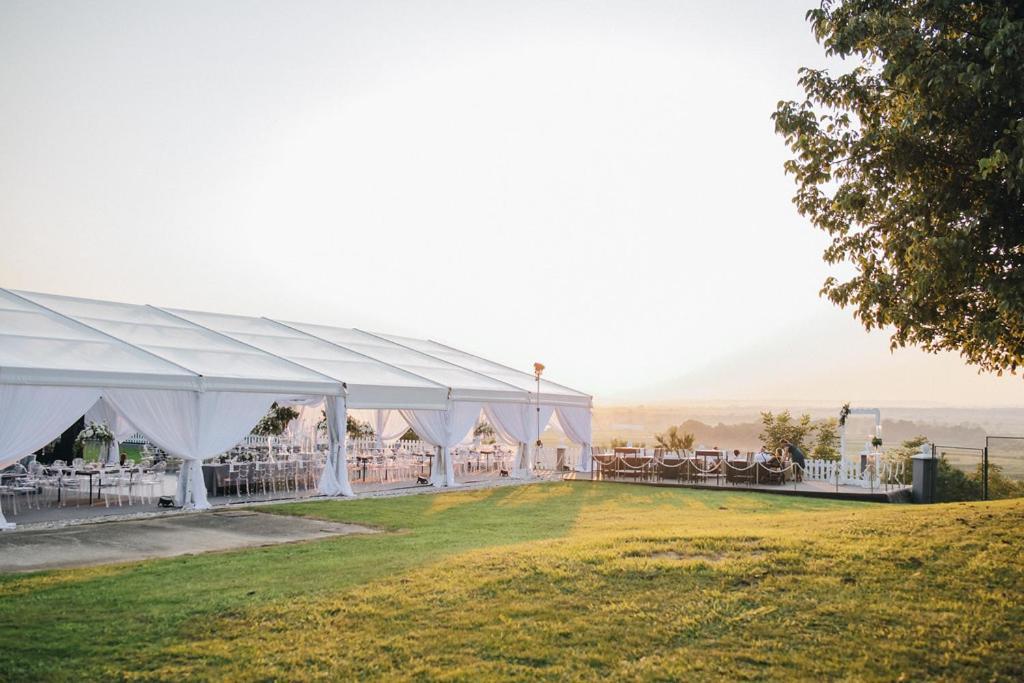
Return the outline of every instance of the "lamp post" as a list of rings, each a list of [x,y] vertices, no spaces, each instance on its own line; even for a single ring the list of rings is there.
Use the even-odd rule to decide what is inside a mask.
[[[535,461],[535,469],[539,469],[540,463],[540,453],[542,445],[541,436],[541,425],[540,388],[540,384],[541,376],[545,368],[543,364],[539,362],[534,362],[534,372],[536,380],[536,398],[537,402],[536,407],[537,435]]]

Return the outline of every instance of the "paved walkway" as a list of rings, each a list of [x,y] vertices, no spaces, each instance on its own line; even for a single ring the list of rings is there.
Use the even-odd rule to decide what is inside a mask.
[[[75,525],[61,528],[0,534],[0,572],[18,572],[112,563],[310,540],[355,533],[377,533],[374,529],[352,524],[342,524],[242,510],[223,510],[214,512],[170,515],[157,518]]]
[[[17,530],[0,533],[0,573],[34,571],[130,561],[309,540],[354,533],[377,533],[374,529],[352,524],[340,524],[300,518],[260,513],[252,508],[293,502],[296,498],[258,501],[244,500],[202,512],[176,510],[146,511],[124,507],[116,517],[112,508],[103,517],[83,518],[80,510],[77,518],[65,517],[18,526]],[[359,493],[359,498],[441,494],[445,492],[521,485],[561,479],[555,473],[541,473],[538,477],[528,480],[488,478],[464,483],[457,489],[417,486],[391,487]],[[327,500],[321,496],[307,499]],[[341,501],[353,499],[336,498],[331,500]]]
[[[109,506],[99,497],[90,505],[87,498],[68,503],[65,508],[43,503],[39,509],[29,508],[23,501],[16,515],[8,504],[4,512],[8,522],[14,522],[20,530],[39,528],[53,528],[85,522],[159,516],[178,511],[158,508],[154,499],[160,495],[173,495],[176,488],[176,475],[167,475],[161,490],[155,493],[153,502],[143,503],[137,498],[130,500],[125,496],[120,506],[116,497],[110,497]],[[296,491],[281,491],[275,494],[264,495],[255,490],[251,496],[222,495],[209,497],[209,503],[215,507],[247,505],[279,501],[290,501],[321,498],[315,489]],[[415,484],[415,481],[352,483],[357,497],[374,497],[382,495],[403,495],[408,493],[437,492],[437,488]],[[473,473],[464,476],[460,483],[471,488],[490,485],[518,483],[507,478],[499,478],[496,473]],[[541,477],[551,476],[542,472]]]

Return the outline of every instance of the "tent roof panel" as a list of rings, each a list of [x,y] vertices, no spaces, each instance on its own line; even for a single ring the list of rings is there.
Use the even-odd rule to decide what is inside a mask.
[[[259,391],[304,394],[339,394],[341,389],[337,382],[306,368],[263,352],[151,306],[91,300],[37,293],[18,293],[34,302],[201,376],[204,388],[214,390],[237,391]]]
[[[347,385],[348,403],[351,407],[374,407],[443,408],[447,397],[447,387],[300,331],[269,319],[172,309],[168,309],[171,313],[264,351],[309,368]]]
[[[529,397],[524,391],[501,381],[455,365],[442,360],[399,345],[391,341],[354,329],[289,322],[286,324],[302,331],[428,379],[451,389],[453,398],[478,401],[521,401]]]
[[[0,380],[11,383],[32,383],[54,385],[97,385],[195,389],[199,387],[199,378],[193,373],[47,309],[14,293],[0,289]]]
[[[139,387],[260,392],[305,395],[341,394],[346,385],[349,405],[354,408],[441,408],[450,397],[458,400],[523,402],[530,399],[535,387],[533,376],[437,343],[332,326],[281,322],[264,318],[208,313],[0,289],[0,382],[32,384]],[[589,396],[544,380],[540,395],[554,403],[589,406]]]
[[[536,378],[532,375],[436,342],[400,336],[374,333],[380,337],[459,366],[490,376],[534,394],[537,390]],[[585,394],[549,381],[542,378],[540,384],[541,401],[562,402],[589,406],[592,398]]]

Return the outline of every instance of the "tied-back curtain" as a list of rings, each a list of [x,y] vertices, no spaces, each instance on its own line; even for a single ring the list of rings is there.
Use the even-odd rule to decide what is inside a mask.
[[[341,495],[350,497],[354,495],[348,476],[348,470],[346,444],[347,408],[345,398],[330,396],[325,399],[325,410],[329,439],[328,458],[317,489],[325,495]]]
[[[383,448],[384,443],[397,439],[403,435],[407,430],[409,426],[402,418],[399,411],[391,410],[375,410],[373,415],[374,425],[373,424],[378,448]]]
[[[100,390],[91,388],[0,385],[0,469],[41,448],[58,436],[88,410],[99,398]],[[0,529],[13,528],[14,524],[7,523],[0,509]]]
[[[85,420],[86,424],[93,422],[106,424],[113,436],[113,440],[110,444],[104,462],[115,465],[119,464],[120,460],[119,446],[121,441],[139,431],[133,424],[122,415],[108,402],[101,398],[85,413]]]
[[[590,472],[591,466],[592,425],[590,408],[561,406],[556,409],[556,416],[563,433],[573,442],[582,445],[576,470],[580,472]]]
[[[67,387],[0,385],[0,467],[5,467],[41,448],[57,437],[86,412],[99,397],[99,389]]]
[[[476,403],[451,401],[446,410],[404,410],[400,411],[402,417],[421,439],[437,447],[439,451],[431,463],[430,483],[435,486],[457,486],[455,479],[450,449],[459,443],[462,439],[474,426],[481,410],[480,404]]]
[[[244,438],[266,413],[278,397],[274,395],[233,392],[199,392],[164,390],[122,389],[108,389],[103,392],[104,397],[114,408],[153,442],[169,453],[185,460],[175,501],[180,505],[191,505],[198,509],[209,508],[201,465],[202,460],[214,457],[233,447]]]
[[[531,453],[538,436],[546,428],[554,409],[550,406],[540,405],[539,418],[537,404],[505,403],[485,404],[484,412],[488,420],[504,442],[518,444],[515,465],[511,476],[525,478],[532,476],[532,462]]]

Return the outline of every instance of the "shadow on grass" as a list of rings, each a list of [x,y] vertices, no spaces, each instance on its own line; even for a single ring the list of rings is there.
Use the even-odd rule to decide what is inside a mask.
[[[569,533],[583,506],[606,495],[598,490],[572,492],[563,485],[503,488],[379,499],[298,503],[261,509],[269,512],[359,523],[391,530],[396,533],[355,536],[100,567],[0,577],[0,679],[57,680],[106,676],[123,668],[138,669],[174,643],[186,642],[204,624],[231,614],[242,615],[252,609],[272,609],[275,603],[337,592],[473,549],[555,538]]]

